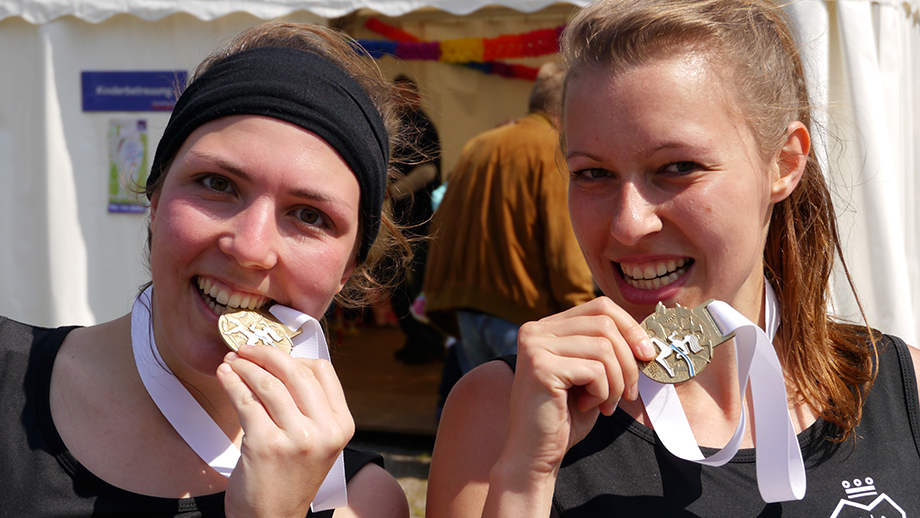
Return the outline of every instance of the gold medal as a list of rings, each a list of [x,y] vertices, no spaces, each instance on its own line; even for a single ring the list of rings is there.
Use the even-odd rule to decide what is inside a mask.
[[[648,362],[638,361],[640,371],[653,380],[663,383],[674,384],[689,380],[703,370],[711,360],[714,347],[734,337],[734,332],[724,337],[706,307],[714,300],[710,300],[693,309],[683,307],[678,304],[675,308],[667,308],[659,301],[654,313],[646,318],[641,324],[651,339],[657,351],[656,359]]]
[[[292,338],[300,334],[301,330],[292,330],[280,322],[267,310],[255,310],[241,309],[225,313],[219,317],[219,329],[223,339],[230,349],[237,351],[241,346],[262,344],[269,345],[290,354],[293,348]]]

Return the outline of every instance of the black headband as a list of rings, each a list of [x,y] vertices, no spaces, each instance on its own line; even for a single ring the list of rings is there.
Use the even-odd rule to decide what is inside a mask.
[[[389,143],[384,123],[374,104],[357,82],[335,65],[315,54],[291,48],[268,47],[246,50],[222,59],[193,81],[179,98],[157,148],[147,181],[148,187],[154,184],[190,134],[203,124],[229,115],[261,115],[289,122],[317,134],[338,152],[356,176],[360,187],[360,219],[364,230],[357,260],[363,262],[378,233],[386,186],[389,157]]]

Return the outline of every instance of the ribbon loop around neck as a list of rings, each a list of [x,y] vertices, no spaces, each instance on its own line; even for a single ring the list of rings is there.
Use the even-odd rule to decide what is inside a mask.
[[[747,384],[751,384],[756,444],[756,464],[758,487],[764,501],[769,503],[802,499],[805,495],[806,481],[803,459],[789,414],[784,375],[772,342],[779,325],[779,309],[775,294],[769,283],[765,279],[765,319],[769,334],[724,302],[716,301],[708,305],[708,310],[724,335],[735,332],[734,345],[736,353],[739,396],[744,406]],[[695,439],[674,385],[657,383],[640,373],[639,392],[654,430],[665,447],[674,455],[685,460],[715,467],[723,465],[733,458],[740,446],[747,423],[746,412],[742,409],[734,435],[722,449],[707,458],[703,455]]]
[[[152,287],[148,287],[134,302],[131,319],[132,346],[138,371],[148,393],[166,418],[187,444],[213,469],[227,478],[231,475],[241,455],[239,450],[168,368],[160,355],[152,334]],[[297,358],[321,359],[330,360],[329,352],[321,326],[314,318],[288,307],[276,305],[269,309],[282,323],[293,329],[302,329],[302,333],[292,339],[294,347],[291,355]],[[340,452],[333,466],[327,474],[311,505],[314,512],[347,506],[347,496],[343,454]]]

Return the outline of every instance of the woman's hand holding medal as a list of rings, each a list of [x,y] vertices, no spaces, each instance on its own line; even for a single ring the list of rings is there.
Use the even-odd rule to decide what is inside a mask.
[[[550,474],[554,473],[568,449],[583,439],[593,426],[599,413],[611,415],[622,397],[632,400],[636,399],[639,374],[637,359],[647,361],[654,358],[654,350],[647,334],[632,317],[606,297],[600,297],[590,302],[521,327],[516,371],[512,388],[509,429],[502,456],[503,460],[528,463],[527,470]]]
[[[243,345],[235,352],[230,352],[218,370],[218,377],[238,414],[243,431],[240,460],[229,480],[225,502],[227,516],[297,516],[304,517],[327,473],[344,447],[353,435],[355,427],[340,384],[331,364],[327,360],[295,358],[276,348],[260,344],[253,346]],[[291,500],[291,494],[300,496]]]

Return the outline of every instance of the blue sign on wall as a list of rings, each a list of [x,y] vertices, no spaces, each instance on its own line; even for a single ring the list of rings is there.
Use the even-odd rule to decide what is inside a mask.
[[[176,94],[185,84],[187,72],[174,70],[172,71],[86,71],[81,73],[83,100],[83,111],[171,111],[176,103]]]

